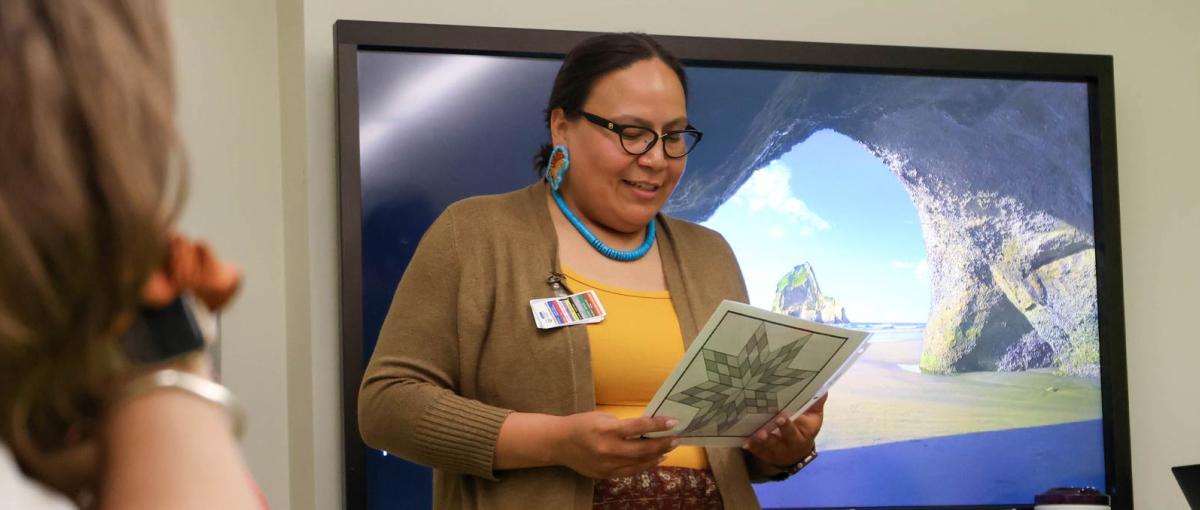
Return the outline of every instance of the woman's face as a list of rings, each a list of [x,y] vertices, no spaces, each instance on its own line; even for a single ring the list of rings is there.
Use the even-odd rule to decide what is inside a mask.
[[[568,120],[559,109],[552,113],[551,123],[553,143],[566,145],[570,152],[571,165],[560,190],[568,204],[587,222],[620,232],[633,233],[642,230],[662,208],[684,172],[686,158],[672,159],[665,156],[661,139],[647,153],[637,156],[627,153],[622,147],[619,135],[583,118]],[[679,79],[667,65],[657,58],[639,61],[628,68],[610,73],[596,81],[583,110],[616,123],[647,127],[657,132],[684,129],[687,125],[685,96]]]

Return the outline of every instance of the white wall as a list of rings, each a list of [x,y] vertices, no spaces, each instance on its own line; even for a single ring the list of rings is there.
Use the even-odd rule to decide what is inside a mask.
[[[242,400],[250,412],[243,448],[255,476],[276,508],[289,508],[289,469],[287,383],[288,370],[284,307],[285,285],[283,262],[285,225],[282,195],[280,112],[275,4],[271,2],[243,2],[238,0],[172,1],[169,6],[174,32],[181,127],[190,160],[190,195],[181,226],[187,234],[209,239],[220,255],[238,264],[246,274],[243,289],[222,318],[221,369],[223,380]]]
[[[227,380],[251,405],[254,421],[246,453],[275,506],[281,508],[338,508],[341,488],[335,137],[332,23],[346,19],[603,31],[637,30],[660,34],[1102,54],[1114,55],[1135,495],[1136,507],[1151,510],[1187,508],[1168,467],[1200,461],[1200,407],[1194,393],[1200,385],[1200,345],[1186,325],[1200,291],[1200,273],[1190,261],[1200,249],[1199,166],[1192,155],[1200,135],[1200,3],[1190,0],[1142,2],[1063,0],[897,1],[847,0],[824,2],[773,0],[757,2],[536,1],[268,0],[173,3],[179,45],[184,133],[191,147],[197,183],[185,223],[216,240],[223,253],[242,263],[251,277],[242,299],[226,319],[224,364]]]

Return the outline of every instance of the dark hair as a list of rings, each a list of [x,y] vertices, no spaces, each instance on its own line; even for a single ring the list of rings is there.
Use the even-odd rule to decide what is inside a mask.
[[[683,67],[679,60],[648,35],[640,33],[617,33],[594,36],[576,45],[566,56],[556,76],[545,113],[546,124],[549,128],[551,113],[555,108],[562,108],[569,118],[578,117],[596,82],[609,73],[627,68],[638,62],[653,58],[659,59],[674,71],[682,86],[686,101],[687,93],[687,78]],[[553,146],[549,143],[542,146],[533,159],[535,172],[540,174],[546,166]]]

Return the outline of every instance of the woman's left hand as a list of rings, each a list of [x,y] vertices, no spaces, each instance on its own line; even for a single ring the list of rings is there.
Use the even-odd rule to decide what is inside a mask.
[[[815,439],[823,423],[824,405],[829,395],[825,395],[801,415],[792,421],[786,414],[779,414],[773,422],[768,423],[744,440],[742,447],[753,454],[764,463],[777,467],[789,466],[802,460],[815,450]],[[768,432],[773,424],[776,430]]]

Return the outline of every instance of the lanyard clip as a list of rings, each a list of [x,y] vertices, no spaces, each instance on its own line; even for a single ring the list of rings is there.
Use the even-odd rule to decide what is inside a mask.
[[[547,283],[555,293],[556,297],[564,297],[569,295],[570,291],[565,282],[565,276],[561,273],[552,271],[546,281]]]

